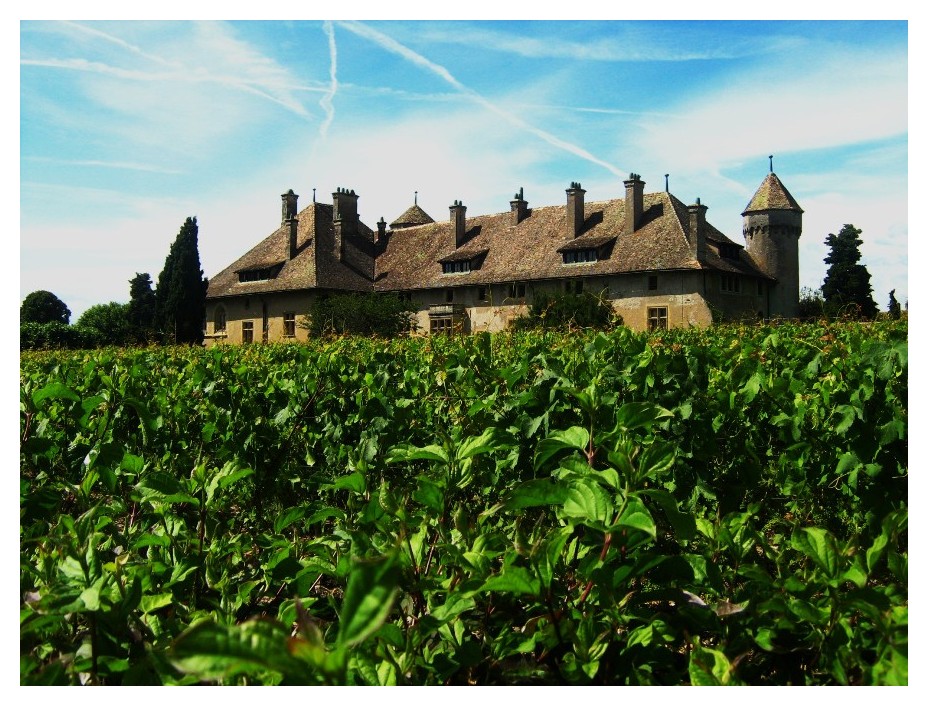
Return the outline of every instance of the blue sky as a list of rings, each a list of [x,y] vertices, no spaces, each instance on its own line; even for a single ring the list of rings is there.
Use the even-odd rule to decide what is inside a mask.
[[[871,272],[875,301],[885,310],[890,288],[903,303],[908,297],[908,27],[906,22],[782,21],[362,21],[311,21],[24,21],[19,25],[20,175],[20,299],[35,289],[53,290],[77,315],[95,303],[128,300],[128,282],[136,272],[149,272],[156,281],[171,243],[187,215],[198,217],[200,257],[207,277],[215,274],[280,225],[280,194],[293,187],[304,207],[313,197],[328,202],[337,186],[356,190],[362,219],[372,227],[381,216],[391,221],[417,199],[436,221],[448,218],[448,205],[460,198],[471,215],[507,211],[509,198],[522,186],[530,206],[562,204],[570,181],[582,182],[588,202],[625,196],[622,181],[632,171],[642,175],[648,191],[661,191],[668,172],[671,192],[688,204],[700,197],[711,223],[741,243],[741,212],[768,171],[768,154],[774,154],[774,170],[805,210],[800,250],[801,285],[819,287],[824,276],[825,238],[849,222],[863,230],[863,261]]]

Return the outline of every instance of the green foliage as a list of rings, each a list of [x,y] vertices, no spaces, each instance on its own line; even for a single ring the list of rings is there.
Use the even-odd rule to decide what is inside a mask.
[[[628,330],[570,335],[527,333],[387,340],[346,337],[300,345],[23,353],[20,376],[20,680],[22,684],[710,684],[908,684],[907,321],[867,323],[784,324],[636,333]]]
[[[862,231],[849,224],[845,224],[838,235],[829,234],[824,243],[831,249],[824,261],[829,267],[821,289],[823,297],[831,314],[872,318],[877,314],[877,307],[872,298],[872,288],[870,284],[870,275],[865,265],[859,264],[861,257],[859,246],[864,242],[858,237]]]
[[[538,328],[546,329],[565,330],[581,328],[606,329],[621,325],[622,320],[612,307],[608,300],[586,292],[579,294],[551,294],[544,291],[536,294],[526,314],[515,319],[511,325],[514,330],[528,330]]]
[[[136,276],[129,281],[130,287],[130,299],[126,316],[128,320],[133,341],[137,343],[144,343],[153,339],[157,305],[155,293],[152,288],[151,276],[147,273],[136,273]]]
[[[160,330],[163,341],[171,343],[187,343],[198,344],[202,342],[207,282],[200,267],[200,260],[198,252],[198,227],[195,217],[187,217],[171,247],[158,281],[156,293],[156,326]]]
[[[44,290],[39,290],[31,293],[22,301],[20,312],[20,324],[33,323],[37,324],[60,323],[65,325],[69,323],[71,313],[65,303],[52,293]]]
[[[91,306],[78,319],[76,326],[91,330],[95,345],[102,346],[108,345],[121,346],[129,344],[132,338],[128,315],[129,305],[115,302]]]
[[[410,303],[402,301],[395,295],[361,293],[335,294],[314,299],[308,316],[300,320],[299,325],[309,330],[310,334],[315,337],[350,334],[388,338],[402,335],[410,331],[413,321],[413,309]]]
[[[890,291],[889,296],[888,312],[891,318],[895,320],[899,319],[901,315],[901,306],[895,296],[895,289]]]

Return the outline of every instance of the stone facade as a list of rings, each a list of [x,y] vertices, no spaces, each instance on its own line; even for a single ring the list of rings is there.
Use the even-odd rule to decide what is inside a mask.
[[[395,293],[413,304],[418,333],[499,331],[525,312],[538,292],[590,292],[606,298],[632,329],[701,326],[724,320],[795,315],[798,298],[798,247],[802,210],[771,171],[743,213],[746,248],[725,236],[706,220],[707,207],[699,202],[687,206],[667,191],[647,194],[640,176],[634,173],[624,182],[626,198],[587,203],[580,183],[570,183],[564,205],[530,208],[520,188],[505,212],[468,218],[462,201],[453,201],[447,222],[436,222],[415,203],[387,228],[383,218],[372,231],[358,218],[358,195],[346,188],[334,191],[332,205],[315,203],[299,212],[293,190],[282,195],[281,227],[211,280],[207,300],[206,344],[306,340],[307,331],[298,324],[316,297],[344,291]]]

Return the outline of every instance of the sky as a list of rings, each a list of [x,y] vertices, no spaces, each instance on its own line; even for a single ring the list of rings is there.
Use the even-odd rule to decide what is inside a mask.
[[[741,244],[741,214],[769,170],[769,163],[804,211],[800,253],[800,285],[817,289],[825,276],[826,237],[849,223],[862,230],[862,260],[871,274],[874,300],[885,311],[892,288],[903,305],[908,300],[908,23],[904,21],[584,21],[421,20],[183,21],[24,20],[19,25],[20,302],[31,290],[50,289],[70,307],[72,324],[91,304],[128,301],[129,279],[144,271],[156,282],[171,244],[188,215],[198,218],[201,267],[210,278],[280,226],[280,195],[292,187],[304,208],[314,198],[327,204],[338,186],[356,190],[361,219],[372,228],[382,216],[389,223],[416,200],[435,220],[447,219],[451,202],[462,200],[470,216],[508,211],[511,196],[522,187],[530,207],[566,204],[565,188],[581,181],[588,202],[624,197],[623,179],[635,171],[646,183],[645,192],[668,190],[688,205],[700,199],[712,224]]]

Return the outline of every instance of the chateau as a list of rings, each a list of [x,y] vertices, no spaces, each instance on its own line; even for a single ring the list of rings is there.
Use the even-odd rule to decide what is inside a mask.
[[[358,219],[358,194],[341,187],[332,194],[332,204],[316,203],[298,211],[298,196],[291,190],[282,195],[280,227],[210,280],[207,297],[206,344],[306,339],[307,331],[296,324],[317,297],[336,292],[392,292],[413,304],[420,333],[498,331],[524,312],[539,292],[590,292],[608,299],[626,325],[637,330],[686,326],[703,326],[721,320],[796,316],[799,293],[798,248],[803,210],[771,170],[742,214],[744,246],[734,241],[707,222],[705,204],[686,205],[667,191],[646,194],[640,176],[632,173],[624,183],[625,197],[587,203],[580,183],[572,183],[566,191],[566,204],[530,208],[521,189],[509,202],[508,212],[468,217],[463,202],[453,202],[448,220],[437,222],[415,203],[388,225],[382,217],[373,229]]]

